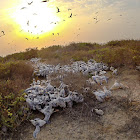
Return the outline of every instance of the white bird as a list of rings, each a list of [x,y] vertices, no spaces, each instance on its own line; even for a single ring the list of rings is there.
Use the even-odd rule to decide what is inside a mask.
[[[118,75],[118,71],[119,70],[115,69],[113,70],[112,71],[113,76],[114,75]]]
[[[136,70],[139,70],[140,72],[140,66],[136,66]]]
[[[112,72],[115,68],[111,66],[110,69]]]
[[[104,80],[107,84],[108,82],[108,77],[104,76],[100,76],[96,75],[91,77],[93,78],[92,79],[98,84],[102,85],[102,84]]]
[[[106,71],[104,71],[100,70],[99,73],[99,75],[103,75],[106,74]]]
[[[106,96],[106,97],[110,97],[112,92],[109,90],[107,90],[107,89],[104,85],[103,89]]]
[[[103,116],[104,114],[104,112],[100,109],[94,109],[96,113],[97,114]]]
[[[41,118],[37,118],[33,120],[30,120],[32,124],[36,127],[35,131],[33,133],[33,137],[36,138],[38,133],[40,132],[40,127],[41,127],[46,124],[46,121],[39,119]]]
[[[98,91],[93,92],[93,93],[98,101],[101,102],[103,102],[105,97],[106,97],[106,96],[105,92],[104,92],[100,90]]]
[[[122,89],[127,88],[129,87],[125,86],[121,83],[119,83],[116,79],[115,82],[111,88],[109,89],[111,90]]]

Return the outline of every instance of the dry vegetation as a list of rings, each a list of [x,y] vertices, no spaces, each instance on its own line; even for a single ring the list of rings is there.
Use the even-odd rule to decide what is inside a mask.
[[[25,62],[17,61],[16,62],[10,61],[11,62],[1,63],[0,64],[0,128],[3,130],[3,133],[1,133],[1,137],[6,134],[4,132],[11,131],[12,131],[16,128],[24,121],[29,117],[29,109],[26,105],[24,97],[23,90],[28,87],[32,79],[32,76],[33,68],[26,64]]]
[[[111,41],[106,44],[88,43],[72,43],[67,46],[52,46],[48,48],[43,48],[39,51],[37,48],[33,49],[28,49],[24,52],[17,53],[4,57],[0,57],[0,129],[6,129],[2,126],[5,126],[11,131],[15,130],[18,127],[22,125],[19,125],[30,117],[30,113],[29,109],[26,105],[23,92],[23,90],[28,87],[32,80],[32,76],[33,68],[25,62],[34,57],[38,57],[42,58],[42,61],[45,61],[50,64],[56,64],[60,63],[63,64],[67,64],[71,61],[77,61],[81,60],[86,61],[92,58],[100,62],[101,61],[113,66],[117,67],[126,68],[133,68],[137,65],[140,65],[140,40],[123,40],[121,41]],[[67,118],[70,121],[78,121],[78,126],[81,120],[82,121],[87,119],[89,124],[94,123],[102,128],[99,130],[103,133],[109,133],[111,128],[115,129],[115,133],[123,133],[127,134],[130,133],[136,138],[140,137],[137,123],[139,122],[138,114],[139,107],[137,108],[138,103],[133,102],[128,95],[122,98],[123,92],[120,91],[121,95],[114,98],[109,99],[106,103],[100,104],[96,101],[92,93],[91,95],[91,90],[95,90],[102,87],[96,85],[93,87],[91,86],[89,91],[85,93],[83,91],[83,87],[86,87],[85,80],[90,77],[85,77],[80,74],[78,75],[70,74],[64,78],[64,82],[69,85],[69,89],[73,90],[77,89],[78,92],[83,93],[85,99],[84,103],[76,106],[72,109],[61,110],[58,114],[58,116],[54,116],[54,118],[63,115],[65,117],[64,122]],[[130,118],[125,125],[120,126],[116,130],[113,125],[104,127],[102,126],[105,120],[100,120],[102,119],[94,114],[96,113],[91,113],[91,108],[98,107],[102,109],[107,113],[111,115],[116,112],[121,108]],[[134,79],[128,75],[136,76],[140,73],[134,71],[134,72],[126,75],[119,78],[124,81],[133,80],[140,81],[140,76],[138,79]],[[53,78],[52,83],[53,85],[58,86],[58,82],[59,81],[55,80],[56,75],[52,75]],[[136,83],[132,81],[130,84],[132,92],[133,91]],[[19,140],[20,136],[14,135],[13,138]],[[93,134],[89,134],[88,140],[93,138]],[[0,132],[2,137],[6,134],[2,131]],[[20,130],[24,132],[23,128],[19,129],[19,133],[20,135]],[[99,133],[96,129],[91,129],[96,132]],[[113,79],[112,74],[109,78]],[[73,133],[69,134],[72,135],[75,130],[72,130]],[[123,71],[119,74],[123,75]],[[99,139],[96,136],[95,139]],[[116,124],[111,120],[112,123]],[[128,114],[132,113],[133,115]],[[115,108],[112,106],[116,106]],[[124,117],[122,114],[122,118]],[[105,138],[108,139],[108,137]]]
[[[140,41],[138,40],[123,40],[119,41],[111,41],[105,44],[89,43],[72,43],[67,46],[52,46],[48,48],[43,48],[40,50],[39,50],[36,48],[32,49],[28,49],[24,52],[17,53],[10,55],[7,56],[3,58],[0,58],[0,61],[4,61],[3,62],[10,60],[27,60],[34,57],[39,57],[46,60],[47,58],[47,62],[52,64],[52,63],[56,64],[57,63],[69,63],[71,59],[72,60],[76,61],[81,60],[86,61],[92,58],[98,61],[102,61],[110,65],[119,66],[124,66],[129,65],[133,66],[138,65],[140,64]]]

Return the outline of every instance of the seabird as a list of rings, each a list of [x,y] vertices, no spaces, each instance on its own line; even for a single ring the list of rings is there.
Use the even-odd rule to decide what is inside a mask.
[[[22,7],[21,10],[26,9],[26,7]]]
[[[72,12],[70,16],[69,18],[72,18]]]
[[[57,11],[58,9],[57,13],[61,12],[60,11],[60,10],[57,6]]]
[[[111,18],[106,21],[112,20],[112,18]]]
[[[29,27],[29,21],[28,19],[27,24]]]
[[[34,2],[33,1],[29,3],[27,4],[30,5]]]
[[[4,34],[2,35],[5,35],[5,32],[4,31],[0,31]]]
[[[43,0],[45,1],[41,1],[44,2],[48,2],[50,0]]]
[[[104,115],[104,112],[100,109],[94,109],[95,113],[102,116]]]

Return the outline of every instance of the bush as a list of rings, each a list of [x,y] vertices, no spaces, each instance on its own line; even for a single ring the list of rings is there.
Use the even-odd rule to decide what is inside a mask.
[[[16,62],[12,62],[0,63],[0,128],[5,127],[9,129],[9,130],[13,130],[20,125],[23,121],[28,119],[29,115],[29,109],[26,104],[25,102],[24,95],[23,91],[28,87],[31,82],[33,68],[25,63],[20,61]]]

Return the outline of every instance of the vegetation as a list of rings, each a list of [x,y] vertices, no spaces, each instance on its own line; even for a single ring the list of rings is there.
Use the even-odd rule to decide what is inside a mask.
[[[29,116],[29,109],[26,105],[24,97],[23,89],[27,88],[29,85],[31,81],[31,76],[33,71],[32,67],[31,67],[27,64],[25,62],[19,61],[15,62],[11,61],[10,62],[2,63],[0,63],[0,127],[1,129],[6,128],[10,129],[8,130],[12,130],[14,129],[21,124],[22,121],[26,120]]]
[[[7,56],[3,58],[0,58],[0,61],[4,61],[3,62],[10,60],[27,60],[34,57],[39,57],[48,60],[49,63],[68,63],[71,59],[75,61],[84,60],[82,61],[87,61],[87,60],[92,58],[98,61],[101,61],[106,63],[110,65],[116,66],[133,65],[131,66],[139,65],[140,63],[140,40],[123,40],[119,41],[111,41],[105,44],[89,43],[72,43],[67,46],[62,46],[56,45],[58,46],[52,46],[47,48],[43,48],[40,50],[36,49],[38,48],[32,49],[28,49],[24,52],[17,53],[10,55]]]
[[[27,120],[29,116],[29,109],[26,105],[23,91],[28,87],[31,82],[32,78],[33,68],[25,62],[28,60],[35,57],[39,57],[51,64],[61,63],[65,64],[70,62],[70,60],[77,61],[81,60],[86,61],[90,59],[94,59],[97,61],[101,61],[110,65],[115,66],[135,66],[140,64],[140,40],[122,40],[120,41],[111,41],[105,44],[89,43],[72,43],[67,46],[53,46],[39,50],[36,48],[28,49],[24,52],[17,53],[9,55],[5,57],[0,57],[0,128],[1,130],[4,126],[11,130],[15,129],[18,126],[25,120]]]

